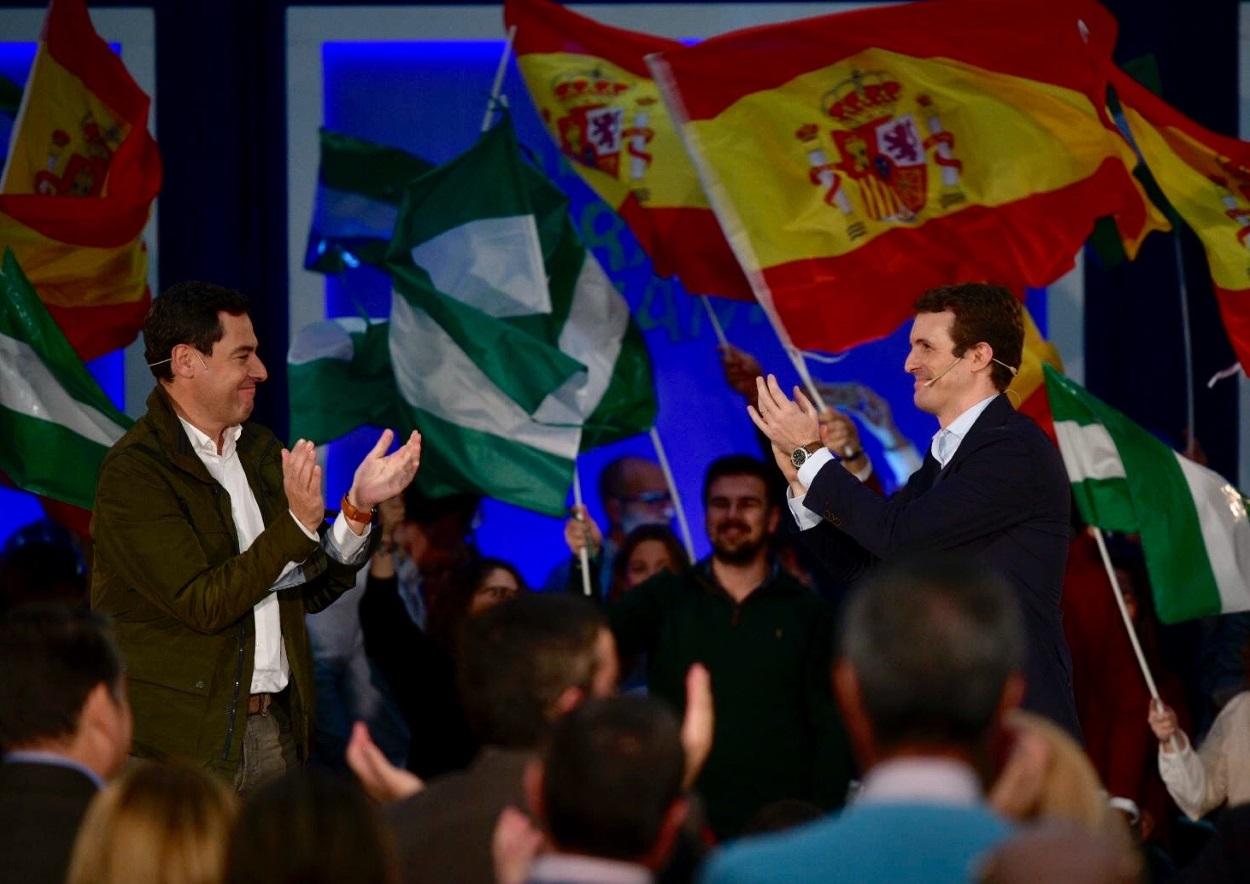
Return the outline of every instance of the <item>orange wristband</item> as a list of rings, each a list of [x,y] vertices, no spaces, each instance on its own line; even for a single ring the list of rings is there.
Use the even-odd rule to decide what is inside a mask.
[[[340,503],[341,511],[346,518],[354,522],[367,524],[373,521],[375,510],[370,510],[360,509],[351,504],[348,498],[348,494],[344,493]]]

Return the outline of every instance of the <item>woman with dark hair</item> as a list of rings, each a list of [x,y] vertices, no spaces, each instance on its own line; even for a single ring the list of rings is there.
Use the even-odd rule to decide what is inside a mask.
[[[292,772],[262,788],[245,804],[236,821],[228,849],[225,884],[298,884],[335,884],[349,880],[361,884],[396,884],[400,879],[390,834],[382,825],[375,808],[355,784],[339,775],[315,769],[304,772]]]
[[[640,526],[629,533],[613,562],[612,581],[609,591],[609,601],[613,601],[662,570],[678,573],[688,567],[689,561],[685,550],[673,531],[665,525],[650,524]]]
[[[426,780],[441,774],[465,768],[476,754],[479,746],[468,725],[456,685],[455,664],[460,632],[465,622],[527,588],[515,567],[502,559],[482,557],[470,548],[464,559],[454,564],[439,582],[441,588],[428,596],[429,609],[424,630],[413,621],[401,599],[393,573],[383,576],[372,566],[359,609],[367,654],[382,675],[411,734],[406,769]]]

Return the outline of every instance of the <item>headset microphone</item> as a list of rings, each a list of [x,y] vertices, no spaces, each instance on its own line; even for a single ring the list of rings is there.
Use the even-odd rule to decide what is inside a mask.
[[[922,385],[927,388],[933,385],[950,371],[962,360],[963,356],[957,356],[949,366],[940,373],[926,382]]]

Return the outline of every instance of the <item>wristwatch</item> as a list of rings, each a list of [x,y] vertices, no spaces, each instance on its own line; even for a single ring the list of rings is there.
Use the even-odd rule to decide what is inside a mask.
[[[373,521],[377,512],[377,508],[367,509],[362,509],[355,507],[349,500],[346,492],[340,502],[340,508],[344,516],[353,522],[369,524]]]
[[[801,468],[810,456],[823,447],[823,443],[818,440],[794,449],[790,458],[793,465],[796,469]]]
[[[855,448],[849,444],[843,447],[840,456],[840,460],[845,461],[853,461],[863,456],[864,452],[862,448]]]

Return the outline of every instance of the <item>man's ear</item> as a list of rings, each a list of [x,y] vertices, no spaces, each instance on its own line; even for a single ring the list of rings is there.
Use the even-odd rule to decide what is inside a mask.
[[[667,809],[661,822],[655,843],[652,848],[642,860],[642,864],[654,871],[658,871],[665,866],[674,849],[677,840],[689,814],[690,802],[685,796],[679,796]]]
[[[998,718],[1000,722],[1009,713],[1019,707],[1022,702],[1026,688],[1025,678],[1020,672],[1014,672],[1006,679],[998,705]]]
[[[767,525],[767,534],[771,536],[777,532],[781,516],[781,510],[779,506],[774,505],[769,507],[766,525]]]
[[[843,718],[854,754],[860,763],[861,769],[865,770],[876,762],[875,738],[871,722],[863,706],[861,687],[857,675],[849,662],[844,659],[840,659],[835,662],[832,673],[832,681],[835,696],[841,709]]]
[[[528,802],[531,815],[537,820],[545,820],[545,804],[543,800],[544,768],[543,762],[537,758],[527,762],[523,775],[523,791]]]

